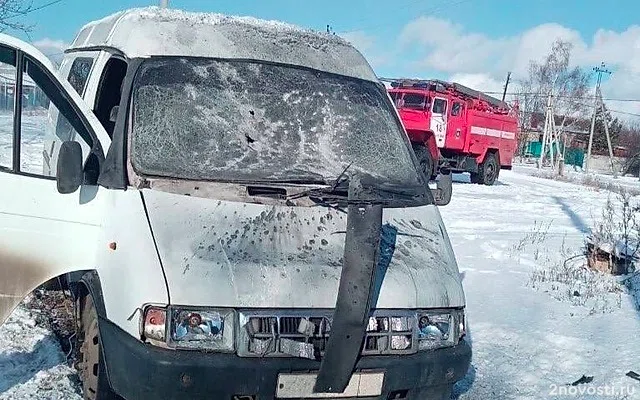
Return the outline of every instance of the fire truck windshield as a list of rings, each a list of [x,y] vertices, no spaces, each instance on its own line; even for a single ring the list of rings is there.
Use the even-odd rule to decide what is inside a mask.
[[[349,172],[373,177],[376,181],[403,187],[414,187],[422,181],[411,155],[411,148],[383,86],[377,83],[286,65],[269,64],[251,61],[226,61],[198,58],[157,58],[145,59],[136,75],[133,90],[131,161],[136,171],[143,175],[192,180],[228,182],[292,182],[303,183],[334,182],[346,165],[351,165]]]
[[[429,108],[430,101],[429,97],[424,94],[414,93],[405,93],[403,97],[402,103],[404,108],[425,109]]]
[[[396,91],[389,93],[392,99],[398,108],[406,108],[424,110],[430,108],[431,98],[425,94],[408,92]]]

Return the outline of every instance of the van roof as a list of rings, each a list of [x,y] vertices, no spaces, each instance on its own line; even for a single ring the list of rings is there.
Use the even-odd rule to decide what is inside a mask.
[[[345,40],[335,35],[315,32],[280,22],[260,20],[252,17],[238,17],[209,13],[196,13],[156,7],[125,10],[85,25],[80,31],[70,47],[70,51],[95,48],[112,48],[120,51],[128,58],[159,56],[173,56],[246,59],[295,65],[377,82],[377,77],[363,56]]]

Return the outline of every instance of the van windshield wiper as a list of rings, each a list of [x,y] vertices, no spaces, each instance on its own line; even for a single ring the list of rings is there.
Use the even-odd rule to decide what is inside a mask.
[[[291,179],[267,182],[269,184],[255,185],[248,187],[248,195],[279,198],[285,200],[292,200],[307,198],[321,206],[336,208],[351,204],[359,205],[368,204],[384,204],[395,201],[414,201],[423,196],[424,188],[420,186],[405,186],[382,181],[375,181],[373,177],[366,175],[366,180],[372,182],[362,185],[361,193],[349,200],[349,190],[352,180],[347,174],[354,163],[348,163],[333,182],[314,178],[301,180]],[[284,188],[272,186],[279,184],[293,184],[314,185],[319,186],[288,195]]]
[[[406,201],[417,200],[424,196],[418,187],[414,188],[408,187],[407,188],[384,184],[384,183],[364,187],[362,191],[362,195],[355,199],[349,199],[349,188],[348,181],[343,180],[337,186],[314,188],[287,196],[287,200],[292,200],[307,197],[313,201],[322,205],[322,203],[335,204],[383,204],[391,202],[395,200]]]
[[[348,170],[349,170],[353,163],[349,163],[337,177],[330,187],[313,188],[288,196],[287,199],[292,200],[307,197],[321,205],[332,205],[337,202],[348,202],[348,186],[339,188],[344,182],[348,183],[349,179],[344,179]]]

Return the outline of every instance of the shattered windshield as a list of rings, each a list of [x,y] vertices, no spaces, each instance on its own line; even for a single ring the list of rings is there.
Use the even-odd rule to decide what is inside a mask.
[[[135,169],[141,174],[182,179],[242,182],[334,182],[349,164],[349,175],[358,173],[384,183],[412,187],[421,184],[406,139],[384,89],[375,83],[296,67],[244,61],[220,61],[209,59],[177,58],[152,58],[143,63],[134,83],[133,127],[131,145],[132,161]]]

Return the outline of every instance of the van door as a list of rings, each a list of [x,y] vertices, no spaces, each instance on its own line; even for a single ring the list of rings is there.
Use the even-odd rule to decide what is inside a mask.
[[[99,139],[107,136],[95,117],[70,84],[58,76],[52,63],[39,51],[30,45],[7,35],[0,34],[0,74],[3,78],[0,84],[0,324],[6,319],[16,305],[36,287],[52,278],[74,270],[95,269],[93,263],[100,226],[102,196],[100,196],[90,174],[85,175],[87,180],[78,193],[63,196],[57,192],[55,177],[48,163],[50,154],[45,147],[47,135],[57,141],[70,140],[79,142],[83,150],[86,171],[99,165],[104,156]]]
[[[430,127],[434,134],[436,141],[437,146],[440,148],[444,147],[445,145],[447,126],[447,99],[439,97],[435,97],[432,105],[431,122]]]

